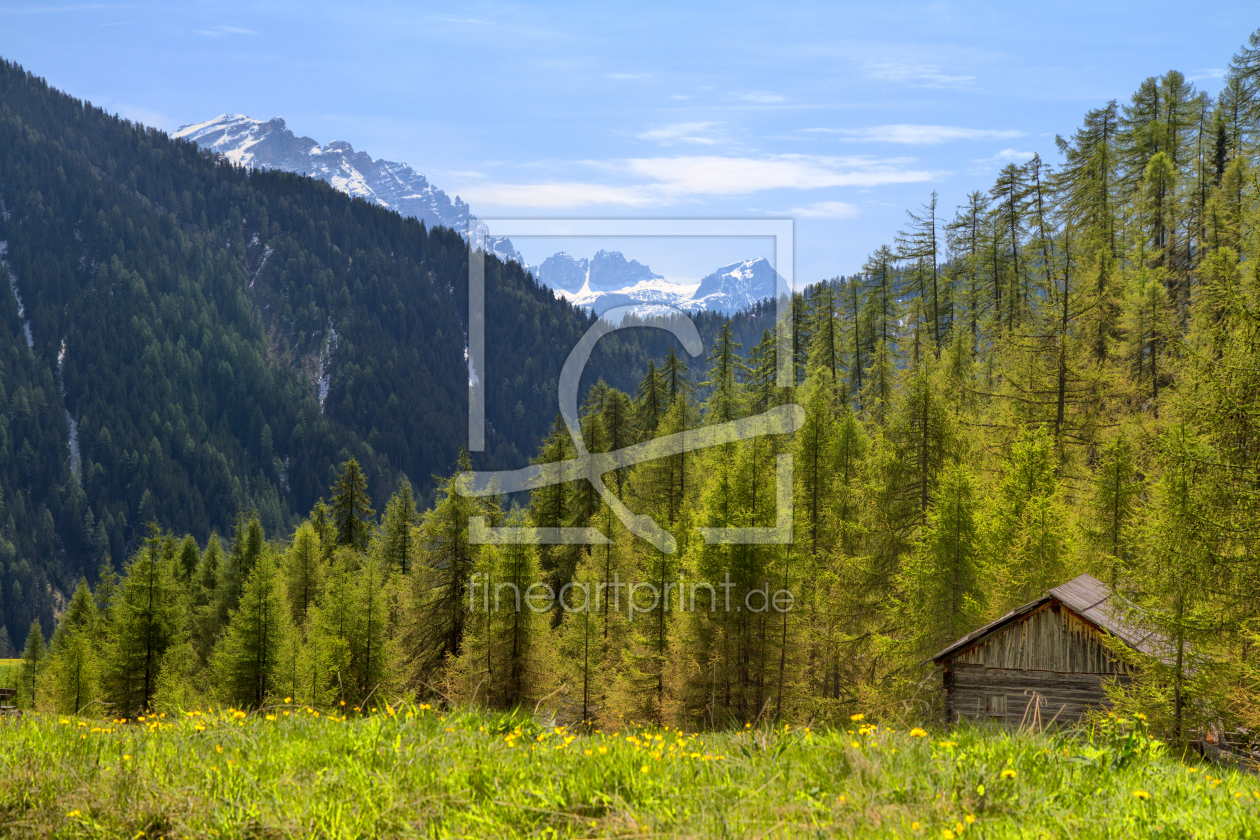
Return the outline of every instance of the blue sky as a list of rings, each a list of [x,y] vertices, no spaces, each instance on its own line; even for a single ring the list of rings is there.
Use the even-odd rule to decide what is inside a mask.
[[[324,143],[340,138],[377,157],[408,162],[451,195],[461,195],[482,217],[795,217],[797,284],[857,270],[870,250],[892,239],[906,214],[936,190],[948,216],[971,189],[988,189],[1001,164],[1037,153],[1055,163],[1054,134],[1071,134],[1088,108],[1128,98],[1143,78],[1176,68],[1214,94],[1231,56],[1260,22],[1253,4],[1209,2],[928,3],[450,3],[42,3],[8,0],[0,7],[0,53],[70,93],[128,117],[169,130],[227,112],[286,119],[291,129]],[[667,241],[617,245],[672,279],[695,279],[719,263],[766,252],[765,243],[726,241],[680,247]],[[556,242],[517,242],[532,263],[556,249]],[[587,256],[600,243],[574,242],[567,251]]]

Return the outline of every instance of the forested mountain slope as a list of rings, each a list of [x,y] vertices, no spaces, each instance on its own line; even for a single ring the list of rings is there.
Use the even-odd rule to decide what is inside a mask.
[[[56,91],[12,63],[0,63],[0,268],[10,290],[0,302],[0,624],[20,635],[36,615],[50,628],[55,601],[106,555],[120,564],[149,520],[205,539],[213,530],[228,533],[238,510],[257,509],[270,534],[284,531],[326,491],[334,465],[352,454],[364,464],[374,494],[388,494],[400,472],[409,475],[422,494],[432,488],[431,475],[448,472],[466,438],[467,369],[464,359],[467,276],[467,247],[457,235],[346,196],[315,180],[277,171],[249,171]],[[513,265],[487,260],[487,454],[478,463],[520,466],[555,416],[558,369],[589,320]],[[590,371],[622,384],[638,380],[647,356],[634,340],[606,339]]]

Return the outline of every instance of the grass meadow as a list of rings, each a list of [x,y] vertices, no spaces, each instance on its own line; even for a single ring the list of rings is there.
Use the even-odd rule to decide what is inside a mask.
[[[969,728],[938,732],[893,729],[860,718],[848,729],[821,732],[788,726],[704,734],[640,727],[584,734],[538,723],[530,716],[456,712],[409,705],[339,715],[284,705],[249,714],[224,709],[114,722],[32,714],[0,722],[0,836],[25,838],[62,837],[757,837],[998,838],[1073,837],[1260,838],[1260,776],[1178,759],[1137,727],[1111,720],[1090,731],[1015,735]]]

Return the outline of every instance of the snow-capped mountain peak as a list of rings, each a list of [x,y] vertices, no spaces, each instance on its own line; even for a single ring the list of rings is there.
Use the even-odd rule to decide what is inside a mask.
[[[374,159],[365,152],[356,152],[350,142],[334,141],[322,146],[312,138],[296,136],[280,117],[265,121],[238,114],[225,114],[208,121],[184,126],[174,133],[175,137],[188,139],[241,165],[262,169],[275,169],[309,175],[322,180],[339,190],[422,220],[429,226],[442,225],[465,234],[470,220],[479,225],[466,204],[457,195],[453,201],[441,190],[430,184],[425,176],[404,163]],[[503,258],[525,263],[506,238],[492,237],[487,241],[491,251]]]
[[[324,180],[336,189],[424,221],[428,226],[443,225],[465,234],[471,221],[485,236],[489,250],[505,260],[515,260],[538,277],[540,281],[574,303],[601,313],[619,305],[659,306],[690,311],[704,309],[733,314],[775,294],[776,273],[764,257],[726,265],[702,279],[698,285],[674,283],[620,252],[600,250],[589,259],[577,259],[561,251],[531,269],[506,237],[493,237],[457,195],[453,200],[408,164],[376,159],[340,139],[323,145],[308,137],[295,135],[280,116],[265,121],[238,114],[224,114],[211,120],[181,127],[173,136],[188,139],[242,166],[300,173]]]
[[[685,311],[708,310],[732,314],[774,296],[779,277],[766,259],[760,258],[732,263],[709,274],[698,283],[689,284],[672,282],[636,261],[628,260],[619,252],[598,251],[591,259],[576,259],[562,251],[543,261],[538,271],[540,281],[571,302],[600,314],[616,307],[634,305],[654,310],[658,307]]]
[[[703,278],[692,297],[695,308],[733,312],[747,307],[761,300],[774,297],[779,276],[767,259],[761,257],[725,265]]]

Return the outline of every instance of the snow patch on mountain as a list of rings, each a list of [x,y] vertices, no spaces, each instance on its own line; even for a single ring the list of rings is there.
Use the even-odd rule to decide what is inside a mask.
[[[27,319],[18,284],[18,278],[7,261],[7,255],[8,245],[7,241],[0,241],[0,267],[4,267],[8,275],[10,288],[18,308],[18,316],[21,321],[28,349],[33,350],[33,338],[29,320]]]

